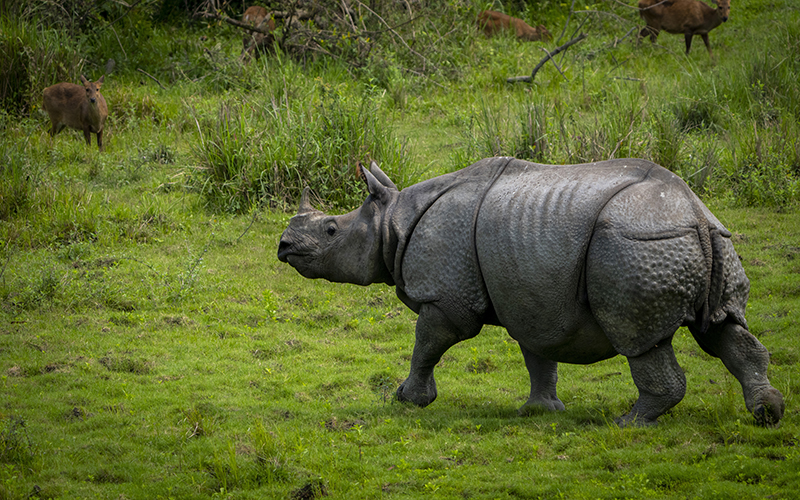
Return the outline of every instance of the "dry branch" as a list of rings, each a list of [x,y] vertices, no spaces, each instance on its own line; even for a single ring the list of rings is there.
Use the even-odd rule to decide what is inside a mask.
[[[548,52],[546,56],[539,62],[533,70],[531,76],[520,76],[507,78],[507,83],[526,82],[532,82],[534,79],[537,73],[545,63],[559,53],[588,37],[588,34],[583,33],[567,42],[551,52]]]
[[[138,71],[155,81],[163,90],[167,90],[164,86],[157,78],[141,69],[142,68],[137,68],[137,72]]]
[[[197,17],[208,19],[222,20],[232,25],[248,31],[260,33],[266,35],[270,35],[270,30],[265,27],[263,28],[259,25],[257,26],[250,23],[212,13],[205,12],[197,13]]]

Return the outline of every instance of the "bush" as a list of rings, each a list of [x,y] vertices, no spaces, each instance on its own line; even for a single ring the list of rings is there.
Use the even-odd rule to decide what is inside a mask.
[[[209,208],[218,211],[241,213],[256,205],[284,206],[293,205],[306,185],[312,188],[321,199],[339,208],[351,207],[363,201],[363,192],[354,188],[356,162],[375,158],[399,186],[410,183],[409,161],[402,143],[393,137],[390,128],[379,116],[376,103],[369,91],[363,92],[360,97],[348,98],[335,89],[323,85],[319,87],[320,97],[316,104],[293,104],[273,98],[255,106],[222,105],[215,120],[198,120],[201,141],[192,150],[199,164],[194,179]]]
[[[0,107],[13,115],[27,116],[41,104],[42,90],[48,86],[63,81],[71,81],[80,71],[80,58],[74,41],[61,31],[39,27],[35,19],[28,20],[17,16],[0,16]]]

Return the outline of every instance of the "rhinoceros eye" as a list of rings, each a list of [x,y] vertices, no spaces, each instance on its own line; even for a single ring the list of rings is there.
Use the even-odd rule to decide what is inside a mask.
[[[336,227],[335,226],[331,224],[326,229],[326,231],[329,236],[333,236],[334,235],[336,231]]]

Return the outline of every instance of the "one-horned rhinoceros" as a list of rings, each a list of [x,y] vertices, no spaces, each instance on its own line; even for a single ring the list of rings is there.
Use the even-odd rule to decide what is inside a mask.
[[[520,412],[536,409],[564,410],[556,394],[557,362],[588,364],[621,354],[627,357],[639,396],[629,413],[617,420],[620,425],[651,423],[683,399],[687,382],[672,350],[672,336],[681,325],[687,326],[702,349],[720,359],[742,385],[746,406],[760,424],[778,423],[784,412],[783,396],[767,379],[769,352],[747,329],[744,313],[750,287],[727,231],[681,179],[664,168],[644,160],[623,159],[586,164],[553,166],[500,157],[485,159],[459,171],[431,179],[400,190],[373,161],[369,169],[358,167],[370,193],[359,210],[333,217],[312,208],[305,190],[299,209],[280,239],[278,258],[296,268],[304,277],[359,284],[384,283],[395,286],[398,297],[419,315],[409,377],[397,388],[396,399],[426,406],[437,397],[433,369],[448,347],[477,335],[484,324],[502,325],[519,344],[530,376],[530,395]]]

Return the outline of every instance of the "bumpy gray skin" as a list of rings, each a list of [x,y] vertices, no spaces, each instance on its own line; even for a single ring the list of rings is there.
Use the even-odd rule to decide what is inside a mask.
[[[618,419],[619,425],[649,425],[684,398],[686,382],[671,345],[676,329],[686,324],[703,350],[719,358],[742,385],[746,406],[760,424],[775,424],[783,417],[784,398],[767,380],[768,351],[747,329],[744,314],[750,286],[726,230],[680,178],[658,165],[643,160],[624,159],[577,165],[553,166],[500,157],[485,159],[459,171],[425,181],[400,191],[373,161],[370,170],[359,167],[370,194],[360,209],[341,216],[329,216],[310,207],[307,192],[280,241],[277,258],[294,266],[304,277],[359,284],[384,283],[395,286],[398,297],[419,315],[409,377],[397,388],[396,399],[426,406],[438,396],[433,371],[444,352],[454,344],[477,335],[485,324],[502,325],[519,344],[530,375],[531,394],[519,412],[565,409],[556,394],[557,362],[589,364],[621,354],[627,357],[640,396],[629,413]]]

